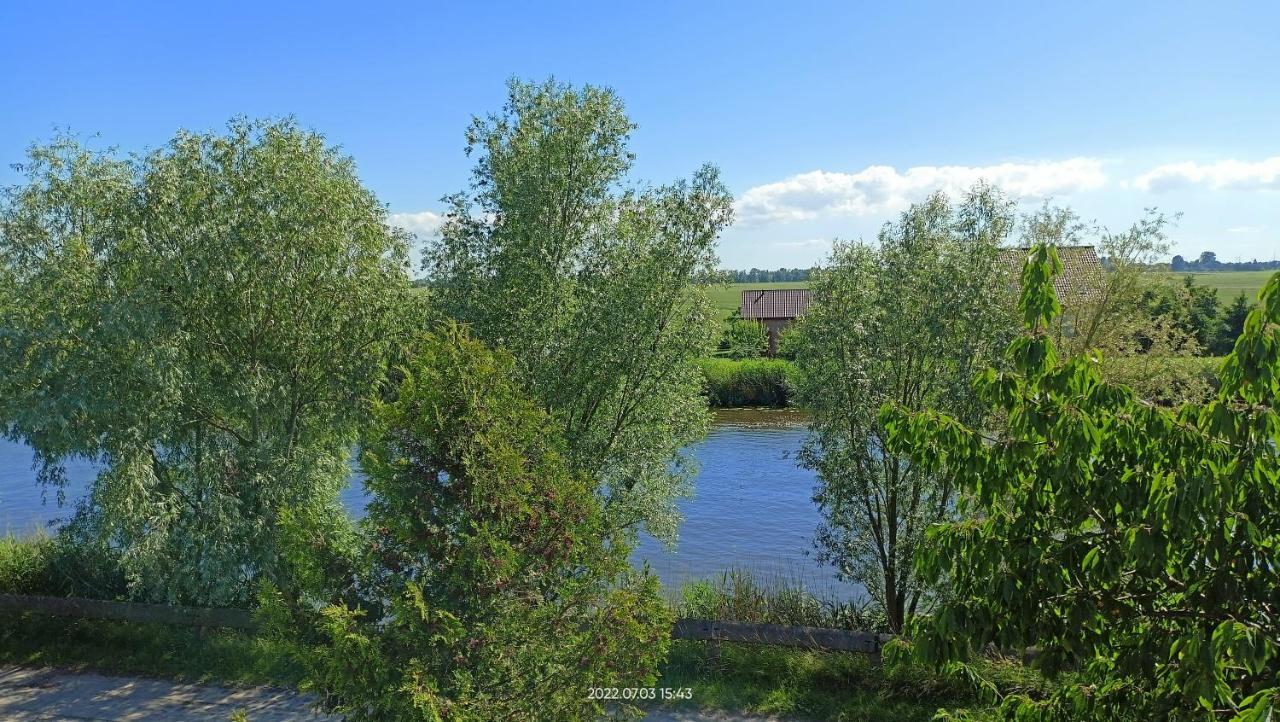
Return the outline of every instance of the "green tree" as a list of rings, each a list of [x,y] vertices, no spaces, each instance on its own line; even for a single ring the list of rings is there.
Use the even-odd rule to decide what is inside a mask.
[[[1244,325],[1252,306],[1245,293],[1241,292],[1223,312],[1223,322],[1220,335],[1212,348],[1213,354],[1224,355],[1230,352],[1236,341],[1244,331]]]
[[[0,270],[8,292],[0,327],[0,418],[9,437],[30,443],[43,465],[42,479],[57,484],[62,461],[78,454],[103,465],[65,534],[119,550],[132,587],[140,596],[173,602],[214,604],[246,601],[254,578],[280,572],[274,520],[283,507],[308,507],[341,519],[337,495],[349,475],[348,458],[410,307],[405,238],[388,226],[385,210],[357,180],[352,162],[294,123],[236,120],[222,133],[180,133],[163,148],[140,158],[90,151],[69,138],[31,149],[25,184],[6,189],[0,209]]]
[[[630,568],[625,535],[606,525],[594,479],[572,468],[560,429],[516,384],[512,357],[485,347],[454,324],[425,339],[407,366],[395,400],[382,405],[361,460],[373,498],[355,544],[341,541],[340,535],[296,536],[297,578],[315,581],[305,595],[268,594],[264,610],[275,633],[299,641],[311,685],[352,722],[428,720],[484,721],[504,719],[557,722],[602,719],[606,702],[589,694],[592,688],[646,686],[654,682],[656,665],[665,653],[671,618],[653,575]],[[344,578],[323,567],[344,554],[356,562]],[[618,712],[636,711],[625,703]]]
[[[1013,320],[1006,273],[999,259],[999,247],[1013,228],[1012,205],[994,189],[977,185],[957,207],[940,194],[910,208],[880,232],[878,244],[837,244],[827,267],[814,275],[812,306],[792,329],[789,342],[799,370],[799,401],[811,413],[810,434],[800,461],[820,475],[816,498],[825,520],[816,537],[821,557],[835,566],[841,577],[864,585],[884,611],[895,632],[920,608],[930,592],[913,572],[912,559],[928,525],[951,516],[957,490],[946,475],[935,474],[885,451],[884,429],[876,418],[881,405],[891,400],[912,409],[939,406],[975,424],[982,419],[967,382],[975,371],[988,363],[1012,332]]]
[[[1195,337],[1200,348],[1206,350],[1211,349],[1225,331],[1225,316],[1216,289],[1208,286],[1196,284],[1194,276],[1187,275],[1183,282],[1186,292],[1188,321],[1191,332]]]
[[[1082,222],[1072,209],[1045,206],[1024,220],[1023,243],[1029,247],[1041,243],[1059,246],[1094,245],[1105,262],[1105,272],[1087,280],[1093,291],[1062,299],[1062,309],[1051,330],[1056,345],[1066,354],[1082,354],[1095,349],[1109,357],[1104,372],[1108,380],[1132,386],[1143,398],[1174,404],[1181,401],[1206,399],[1212,392],[1209,384],[1182,359],[1202,351],[1191,315],[1192,293],[1181,284],[1171,283],[1157,262],[1168,250],[1167,228],[1177,217],[1170,218],[1154,210],[1120,233]]]
[[[688,487],[692,461],[679,450],[704,435],[708,420],[696,359],[710,355],[718,339],[718,322],[704,286],[717,279],[715,245],[718,234],[732,219],[731,198],[712,167],[702,167],[691,179],[660,187],[623,187],[633,159],[626,142],[633,127],[619,99],[608,89],[512,82],[503,112],[474,120],[467,134],[468,152],[478,156],[470,189],[448,199],[449,209],[439,240],[426,251],[426,267],[442,311],[469,325],[479,338],[512,351],[519,380],[564,427],[574,465],[602,483],[611,523],[634,528],[643,523],[656,536],[673,539],[678,521],[673,499]]]
[[[728,357],[737,360],[760,357],[766,353],[768,346],[768,336],[764,327],[759,321],[738,318],[731,320],[724,333],[720,346]]]
[[[1012,651],[1037,646],[1036,665],[1049,674],[1073,671],[1047,700],[1012,694],[1001,702],[1007,720],[1273,719],[1280,696],[1280,635],[1275,620],[1278,591],[1274,554],[1280,535],[1280,273],[1270,280],[1222,370],[1219,394],[1211,401],[1168,409],[1145,403],[1128,387],[1105,381],[1096,354],[1059,359],[1050,332],[1060,309],[1051,280],[1062,268],[1053,249],[1041,246],[1024,269],[1021,306],[1028,332],[1009,346],[1010,371],[989,370],[977,378],[976,390],[1003,426],[995,436],[940,410],[916,411],[899,405],[881,412],[891,448],[932,473],[948,473],[964,491],[964,521],[935,525],[920,558],[919,572],[930,581],[948,579],[950,596],[932,616],[919,619],[912,636],[918,652],[936,663],[960,663],[991,645]]]

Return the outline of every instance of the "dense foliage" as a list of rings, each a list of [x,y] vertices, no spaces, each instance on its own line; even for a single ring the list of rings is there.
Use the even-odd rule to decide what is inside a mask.
[[[513,353],[519,380],[564,427],[573,465],[598,480],[606,493],[609,524],[634,528],[642,524],[656,536],[672,540],[679,520],[673,500],[688,488],[692,461],[680,450],[703,435],[708,422],[696,360],[713,352],[719,326],[704,287],[717,278],[715,240],[732,216],[731,198],[712,166],[702,167],[690,179],[659,187],[626,187],[626,176],[633,161],[627,141],[633,127],[616,95],[604,88],[512,82],[503,112],[474,120],[467,134],[468,152],[478,157],[470,189],[451,198],[440,238],[427,249],[426,264],[431,287],[443,312],[468,325],[478,337]]]
[[[789,404],[794,392],[794,366],[791,362],[780,359],[745,359],[737,361],[720,358],[699,360],[699,366],[705,377],[707,400],[712,407],[764,406],[785,406]]]
[[[267,602],[276,632],[290,638],[302,630],[317,630],[301,640],[311,685],[352,722],[400,720],[597,720],[604,714],[603,701],[590,699],[590,687],[632,687],[650,685],[665,651],[671,621],[654,576],[630,568],[625,534],[606,524],[594,480],[571,467],[560,429],[513,381],[515,364],[505,352],[492,352],[453,325],[426,339],[407,367],[395,401],[382,405],[361,462],[373,497],[356,539],[307,533],[312,524],[299,525],[294,560],[308,589],[279,591]],[[344,554],[355,564],[341,574]]]
[[[1209,251],[1204,251],[1195,259],[1189,261],[1180,255],[1174,255],[1169,265],[1170,270],[1176,272],[1245,271],[1255,271],[1280,269],[1280,260],[1274,260],[1260,261],[1256,259],[1249,261],[1224,262],[1217,259],[1216,253]]]
[[[1166,322],[1176,326],[1186,339],[1195,341],[1182,351],[1193,353],[1204,353],[1221,356],[1230,352],[1236,340],[1243,331],[1243,323],[1252,304],[1242,293],[1224,307],[1215,288],[1196,283],[1195,277],[1187,275],[1177,283],[1152,283],[1145,288],[1139,310],[1154,318],[1166,319]]]
[[[891,629],[900,632],[906,619],[919,611],[929,592],[913,572],[912,561],[927,525],[951,516],[956,493],[950,478],[886,452],[884,430],[876,415],[882,404],[892,401],[909,408],[941,407],[974,424],[982,417],[968,384],[972,374],[991,360],[1013,329],[1010,294],[998,249],[1013,227],[1012,205],[992,189],[978,186],[956,207],[940,194],[905,211],[897,222],[885,225],[876,244],[838,244],[812,286],[813,304],[789,334],[789,347],[795,353],[800,403],[811,412],[810,433],[800,460],[819,474],[819,487],[815,498],[825,518],[817,539],[821,558],[833,564],[841,577],[864,585],[884,611]]]
[[[209,605],[246,602],[254,579],[280,572],[274,526],[282,507],[307,507],[341,519],[337,496],[349,474],[348,455],[414,300],[407,293],[406,239],[388,226],[385,210],[357,180],[352,161],[293,123],[233,121],[224,133],[181,133],[149,156],[123,158],[86,149],[69,138],[31,150],[23,184],[6,189],[0,201],[0,416],[6,436],[29,443],[37,453],[44,482],[60,484],[62,461],[76,455],[96,459],[102,465],[66,534],[85,544],[115,548],[135,594],[158,600]]]
[[[994,417],[1006,420],[994,436],[941,410],[918,412],[898,405],[881,413],[892,450],[933,473],[948,474],[963,491],[965,520],[932,528],[919,570],[929,582],[950,581],[946,603],[914,629],[917,649],[934,662],[959,662],[990,645],[1012,650],[1038,646],[1037,665],[1050,674],[1073,670],[1054,693],[1043,700],[1014,695],[1003,700],[1009,720],[1272,719],[1280,702],[1280,636],[1276,616],[1280,599],[1275,566],[1280,532],[1280,273],[1270,280],[1221,372],[1221,387],[1212,401],[1169,409],[1143,402],[1130,388],[1105,381],[1095,354],[1060,359],[1049,332],[1060,309],[1050,279],[1061,268],[1053,248],[1040,246],[1025,268],[1021,304],[1028,332],[1009,346],[1009,371],[988,370],[975,385]]]
[[[64,538],[38,534],[24,538],[0,537],[0,593],[7,594],[53,596],[74,596],[101,599],[124,598],[128,592],[126,580],[120,568],[118,555],[109,550],[75,544]]]
[[[813,268],[787,268],[783,267],[775,270],[765,270],[754,268],[745,271],[741,270],[727,271],[730,283],[764,283],[809,281]]]
[[[1051,329],[1054,344],[1068,356],[1099,350],[1110,362],[1101,369],[1109,381],[1130,385],[1142,398],[1172,405],[1186,401],[1205,401],[1213,394],[1213,384],[1185,362],[1188,357],[1226,353],[1237,335],[1223,317],[1215,291],[1186,279],[1175,281],[1162,272],[1157,260],[1167,252],[1170,218],[1153,210],[1121,232],[1083,223],[1072,209],[1046,206],[1026,218],[1023,245],[1048,244],[1059,246],[1093,245],[1104,260],[1106,272],[1093,279],[1093,292],[1061,299],[1062,309]]]
[[[722,336],[719,346],[719,351],[725,356],[731,359],[738,360],[764,356],[768,350],[768,334],[763,324],[756,320],[738,318],[730,318],[729,323]]]

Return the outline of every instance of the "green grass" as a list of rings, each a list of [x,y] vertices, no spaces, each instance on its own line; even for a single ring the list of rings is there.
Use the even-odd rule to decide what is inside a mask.
[[[1214,272],[1186,273],[1168,272],[1168,276],[1177,281],[1188,275],[1193,276],[1196,284],[1214,288],[1224,303],[1232,301],[1243,291],[1251,302],[1255,302],[1258,292],[1276,271],[1218,271]]]
[[[786,289],[807,288],[810,284],[806,281],[798,281],[794,282],[778,282],[749,284],[745,283],[738,283],[712,287],[710,292],[711,298],[716,308],[726,318],[741,306],[741,294],[743,290],[756,289]]]
[[[712,644],[675,639],[656,687],[692,689],[692,699],[669,702],[668,708],[735,711],[804,720],[910,722],[930,720],[940,708],[954,713],[963,710],[980,719],[997,719],[996,713],[975,694],[972,685],[905,660],[877,667],[867,655],[856,653],[822,652],[737,643]],[[1013,660],[985,659],[973,664],[975,670],[1004,694],[1023,693],[1036,697],[1046,695],[1053,687],[1032,670]]]
[[[928,721],[939,707],[951,709],[977,706],[976,700],[964,687],[917,668],[887,673],[863,654],[819,652],[730,643],[712,647],[705,643],[675,640],[655,687],[691,688],[692,699],[671,703],[675,709],[730,710],[812,720],[885,720],[889,722]],[[170,679],[181,682],[232,685],[269,685],[296,688],[303,676],[286,649],[275,642],[234,630],[206,630],[202,636],[193,629],[102,620],[75,620],[18,613],[0,618],[0,664],[58,667],[71,670]]]
[[[0,616],[0,663],[27,666],[52,666],[74,670],[164,678],[186,682],[240,685],[271,685],[296,687],[301,680],[301,670],[293,663],[289,650],[278,643],[236,630],[208,629],[201,633],[192,628],[104,620],[72,619],[25,613]]]
[[[968,683],[933,671],[906,659],[887,654],[885,665],[877,665],[865,654],[788,649],[761,645],[673,640],[668,658],[660,667],[657,687],[691,690],[691,699],[668,702],[667,707],[680,710],[719,710],[779,716],[802,720],[884,720],[888,722],[926,721],[941,707],[953,711],[966,709],[985,720],[990,713]],[[74,670],[171,679],[184,682],[297,687],[303,678],[288,644],[240,631],[220,629],[198,630],[164,625],[15,614],[0,617],[0,664],[52,666]],[[801,590],[758,583],[748,572],[734,571],[715,579],[686,586],[675,608],[679,614],[776,623],[876,629],[880,624],[857,605],[828,603]],[[1015,661],[991,659],[978,662],[977,669],[1001,691],[1043,694],[1050,688],[1042,678]]]

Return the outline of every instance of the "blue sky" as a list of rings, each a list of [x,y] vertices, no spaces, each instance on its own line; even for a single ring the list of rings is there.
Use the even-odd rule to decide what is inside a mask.
[[[233,115],[294,115],[356,157],[361,177],[407,226],[429,232],[442,195],[462,188],[468,173],[462,133],[471,115],[500,108],[509,76],[610,85],[622,95],[635,122],[636,177],[662,183],[690,173],[703,161],[717,163],[738,200],[739,221],[721,240],[725,267],[807,266],[823,258],[832,238],[873,237],[880,224],[932,189],[960,189],[979,176],[999,181],[1030,208],[1048,197],[1112,228],[1125,227],[1149,207],[1184,214],[1173,232],[1174,252],[1216,251],[1222,259],[1280,257],[1280,2],[877,3],[607,2],[576,3],[201,3],[107,3],[7,2],[0,6],[0,161],[0,183],[16,179],[6,164],[21,160],[24,147],[63,126],[130,150],[159,146],[178,128],[215,129]]]

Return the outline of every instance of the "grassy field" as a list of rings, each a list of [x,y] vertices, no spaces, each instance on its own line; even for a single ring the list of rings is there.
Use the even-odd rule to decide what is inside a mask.
[[[721,286],[713,287],[711,293],[712,300],[717,308],[721,310],[726,317],[736,310],[740,308],[742,290],[757,289],[791,289],[808,287],[808,281],[798,281],[796,282],[746,283],[738,283]]]
[[[1216,289],[1220,299],[1227,304],[1243,291],[1251,302],[1256,300],[1258,292],[1275,271],[1219,271],[1186,274],[1169,272],[1170,277],[1180,282],[1183,277],[1189,275],[1193,276],[1197,285],[1209,286]]]
[[[1216,289],[1222,301],[1229,302],[1242,292],[1252,301],[1256,299],[1257,293],[1275,271],[1219,271],[1189,274],[1193,276],[1197,284],[1212,287]],[[772,289],[805,288],[809,285],[807,281],[792,282],[756,283],[737,283],[713,288],[711,295],[716,307],[727,316],[740,307],[741,291],[751,289]],[[1170,272],[1166,274],[1172,279],[1179,281],[1187,274]]]

